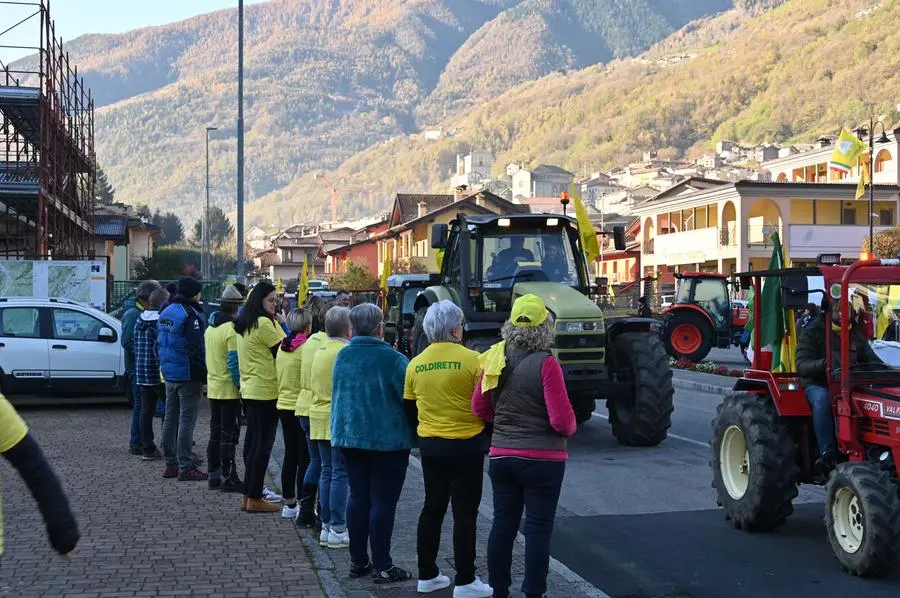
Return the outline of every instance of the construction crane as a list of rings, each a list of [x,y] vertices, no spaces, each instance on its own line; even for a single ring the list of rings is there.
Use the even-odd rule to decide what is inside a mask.
[[[331,191],[331,219],[332,223],[337,223],[337,190],[333,183],[321,173],[316,173],[314,176],[314,180],[321,180],[327,188],[328,187]]]

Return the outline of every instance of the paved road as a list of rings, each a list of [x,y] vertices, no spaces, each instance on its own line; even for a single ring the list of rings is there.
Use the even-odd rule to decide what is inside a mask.
[[[64,483],[83,534],[72,563],[63,561],[50,549],[36,505],[16,473],[1,459],[5,550],[0,567],[0,595],[20,598],[43,597],[229,596],[296,597],[319,597],[325,595],[313,566],[291,523],[275,515],[240,513],[238,496],[208,491],[205,482],[181,482],[161,478],[163,465],[126,454],[130,410],[122,406],[91,406],[66,404],[55,407],[20,407],[20,411]],[[208,409],[202,409],[195,436],[198,446],[204,447],[208,432]]]
[[[749,534],[731,529],[716,506],[708,459],[709,425],[721,396],[677,390],[672,435],[661,447],[644,449],[622,447],[616,443],[604,418],[594,417],[570,444],[570,459],[553,546],[554,557],[611,597],[776,598],[867,596],[874,597],[900,595],[900,575],[881,581],[859,580],[843,573],[830,553],[823,524],[823,489],[816,487],[802,487],[794,515],[780,532],[769,534]]]

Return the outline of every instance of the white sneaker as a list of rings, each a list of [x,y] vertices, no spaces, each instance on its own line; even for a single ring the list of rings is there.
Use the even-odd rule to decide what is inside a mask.
[[[327,547],[331,549],[336,549],[349,547],[349,533],[346,531],[339,533],[329,530],[327,538]]]
[[[438,576],[432,579],[426,580],[418,580],[417,585],[417,593],[431,593],[449,587],[450,583],[450,577],[443,575],[439,572]]]
[[[282,509],[281,516],[283,518],[294,520],[298,518],[300,511],[299,505],[295,505],[293,508],[286,505],[284,505]]]
[[[282,502],[283,499],[281,495],[271,490],[266,486],[264,486],[263,491],[263,496],[267,501],[275,503]]]
[[[320,546],[326,547],[328,545],[329,531],[327,525],[323,524],[322,527],[319,538],[319,542]]]
[[[493,596],[493,589],[477,577],[472,583],[462,586],[457,586],[454,588],[453,595],[454,598],[487,598]]]

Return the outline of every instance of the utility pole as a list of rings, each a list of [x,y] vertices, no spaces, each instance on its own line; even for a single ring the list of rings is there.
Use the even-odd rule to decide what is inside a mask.
[[[244,0],[239,0],[238,5],[238,105],[237,128],[237,212],[236,220],[237,258],[236,278],[238,282],[244,282],[244,160],[244,126],[243,103],[243,59],[244,29],[243,24],[244,18]]]

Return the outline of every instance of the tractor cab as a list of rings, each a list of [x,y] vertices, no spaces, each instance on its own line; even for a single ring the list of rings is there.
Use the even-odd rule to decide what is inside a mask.
[[[663,310],[661,334],[668,354],[675,359],[685,359],[695,363],[704,359],[713,347],[722,348],[740,344],[741,335],[749,317],[749,309],[731,304],[729,289],[729,282],[725,275],[714,273],[690,272],[677,275],[679,282],[673,303]]]
[[[783,525],[792,512],[798,483],[825,484],[825,523],[832,550],[844,569],[855,575],[876,577],[888,574],[900,560],[900,404],[900,343],[894,335],[900,309],[900,259],[858,261],[846,267],[823,261],[816,267],[751,272],[735,275],[754,291],[755,320],[752,337],[752,364],[718,408],[713,424],[712,454],[713,484],[727,519],[738,529],[768,531]],[[807,385],[824,388],[831,400],[831,420],[837,453],[830,462],[818,453],[816,431],[823,432],[821,411],[814,417],[807,394]],[[821,315],[801,332],[804,348],[798,363],[793,315],[810,305],[821,305]]]

